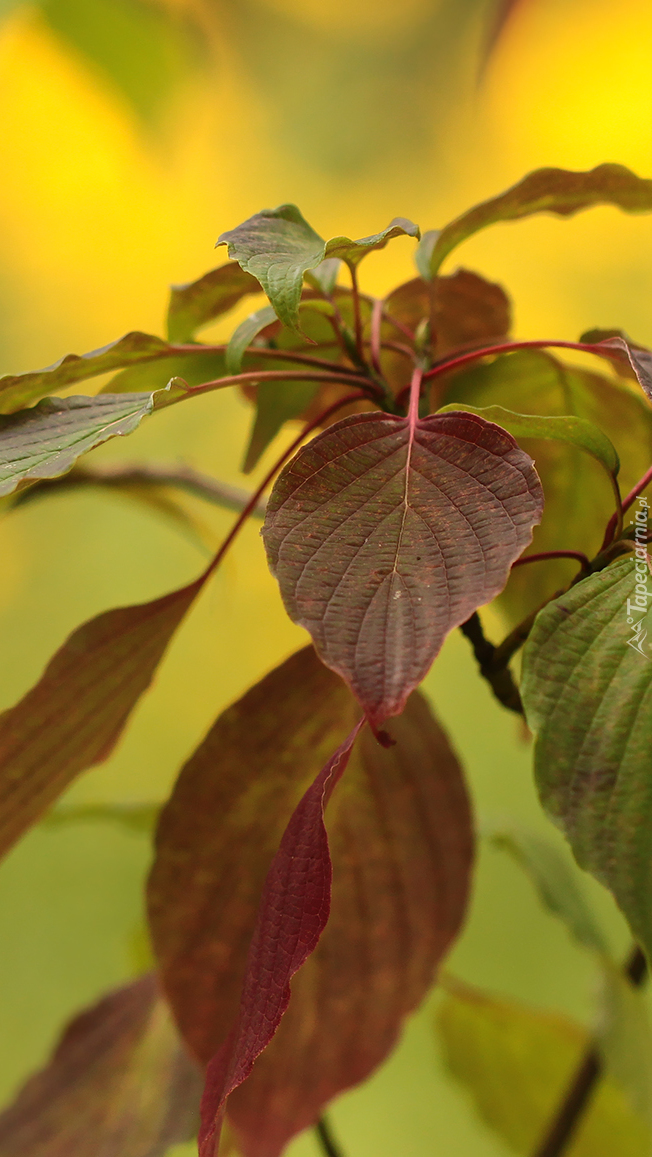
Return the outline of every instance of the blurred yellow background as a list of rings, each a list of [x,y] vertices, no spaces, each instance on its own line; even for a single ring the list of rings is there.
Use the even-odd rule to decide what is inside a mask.
[[[476,81],[478,53],[490,14],[486,4],[465,0],[170,0],[160,5],[174,25],[169,36],[150,6],[116,66],[109,50],[137,0],[51,0],[41,5],[0,3],[0,327],[2,372],[26,370],[105,344],[131,328],[161,333],[169,283],[188,282],[225,258],[212,249],[217,235],[263,207],[293,200],[322,236],[372,234],[400,213],[431,229],[543,164],[579,169],[614,160],[652,177],[652,8],[642,0],[522,0],[506,27],[479,86]],[[73,1011],[131,974],[149,851],[146,839],[104,825],[34,831],[0,868],[0,1093],[5,1096],[44,1058],[61,1024]],[[198,573],[206,551],[161,519],[114,496],[76,493],[28,506],[0,522],[0,706],[9,706],[30,686],[70,629],[104,608],[161,594]],[[221,709],[304,640],[286,619],[252,523],[196,608],[113,758],[70,789],[67,801],[163,799],[182,761]],[[465,244],[454,260],[506,285],[515,299],[517,336],[574,338],[591,325],[622,327],[643,343],[652,343],[652,217],[628,217],[605,207],[566,222],[546,217],[493,228]],[[375,1079],[334,1106],[332,1118],[348,1157],[496,1157],[507,1152],[472,1115],[463,1097],[441,1071],[427,1009],[414,1021],[398,1054]],[[467,980],[586,1018],[590,1011],[592,968],[550,918],[540,913],[517,869],[494,852],[483,852],[473,912],[450,966]],[[544,828],[530,783],[529,751],[513,722],[491,704],[461,639],[451,638],[425,685],[467,763],[480,815],[513,815]],[[130,439],[95,451],[97,460],[180,460],[240,485],[239,463],[251,415],[242,400],[220,393],[160,414]],[[364,288],[379,292],[412,275],[412,242],[401,239],[363,265]],[[620,919],[597,885],[588,884],[619,946],[627,942]],[[187,502],[217,541],[231,516]],[[147,101],[167,68],[171,85],[155,109]],[[291,1147],[292,1157],[317,1153],[309,1136]]]

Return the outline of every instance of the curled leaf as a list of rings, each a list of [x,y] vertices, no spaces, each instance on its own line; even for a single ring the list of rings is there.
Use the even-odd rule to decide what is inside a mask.
[[[141,362],[156,361],[173,355],[177,351],[161,338],[138,332],[131,332],[113,343],[84,355],[69,354],[44,370],[16,375],[6,375],[0,379],[0,413],[11,414],[37,399],[80,381]]]
[[[241,370],[243,357],[245,352],[255,337],[268,326],[278,319],[273,306],[269,306],[255,312],[247,318],[237,327],[229,341],[226,351],[225,362],[227,372],[232,375],[238,374]]]
[[[591,170],[579,172],[553,168],[545,168],[534,171],[504,193],[472,208],[444,227],[433,240],[431,234],[419,260],[419,270],[424,277],[434,277],[446,256],[463,241],[481,229],[500,221],[514,220],[544,211],[567,217],[587,208],[602,204],[612,204],[631,214],[652,211],[652,180],[639,178],[626,167],[616,164],[603,164]]]
[[[230,257],[260,282],[279,319],[291,329],[298,330],[299,324],[298,310],[304,275],[320,266],[325,259],[341,259],[353,267],[370,251],[384,247],[390,239],[400,235],[419,236],[418,226],[403,218],[396,218],[380,233],[355,241],[345,237],[338,237],[326,242],[313,230],[295,205],[287,204],[272,210],[262,210],[234,229],[220,235],[217,244],[227,244]]]
[[[411,690],[423,679],[449,631],[503,589],[512,563],[531,540],[532,526],[540,519],[544,497],[531,462],[508,433],[472,414],[434,415],[412,423],[406,418],[370,413],[345,418],[302,449],[281,474],[269,499],[263,533],[270,567],[278,579],[286,609],[293,620],[308,629],[323,660],[346,679],[374,727],[400,713]]]
[[[216,1157],[227,1098],[249,1075],[257,1058],[271,1041],[290,1002],[290,981],[314,950],[326,925],[330,911],[332,868],[324,819],[324,809],[348,762],[353,745],[362,724],[363,719],[354,727],[305,793],[292,815],[268,872],[247,960],[238,1017],[227,1039],[209,1063],[201,1109],[199,1157]]]

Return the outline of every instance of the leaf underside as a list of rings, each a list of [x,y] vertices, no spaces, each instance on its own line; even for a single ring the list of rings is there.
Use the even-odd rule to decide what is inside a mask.
[[[543,494],[531,460],[505,431],[471,414],[434,415],[418,421],[412,435],[407,419],[367,412],[344,419],[304,447],[278,478],[268,504],[263,533],[270,568],[277,578],[289,617],[310,631],[321,658],[348,682],[374,728],[401,711],[411,690],[423,679],[449,631],[503,589],[512,563],[531,540],[533,524],[540,520]]]
[[[71,468],[78,457],[111,438],[132,433],[153,407],[153,395],[149,393],[134,394],[104,394],[98,397],[46,398],[30,409],[0,417],[0,496],[10,494],[22,483],[31,480],[59,477]]]

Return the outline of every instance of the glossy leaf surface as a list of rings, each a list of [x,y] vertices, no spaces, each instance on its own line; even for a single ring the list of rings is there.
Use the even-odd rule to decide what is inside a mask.
[[[175,343],[185,343],[191,341],[198,330],[231,310],[244,296],[260,293],[260,284],[253,276],[242,269],[237,263],[228,262],[191,283],[171,287],[171,291],[167,317],[167,329],[169,341]]]
[[[79,627],[53,657],[39,682],[14,706],[0,715],[0,852],[5,853],[37,819],[79,773],[109,757],[135,705],[148,686],[172,636],[206,580],[203,575],[196,582],[152,602],[107,611]]]
[[[0,413],[11,413],[46,395],[83,380],[140,362],[153,361],[173,355],[174,351],[162,338],[138,332],[132,332],[109,345],[83,355],[69,354],[44,370],[17,375],[6,375],[0,379]]]
[[[187,1054],[152,973],[104,997],[97,1005],[81,1013],[68,1025],[47,1066],[27,1081],[12,1104],[0,1114],[0,1154],[4,1157],[97,1157],[163,1157],[171,1145],[188,1141],[195,1135],[203,1075]]]
[[[105,395],[96,397],[46,398],[31,409],[0,417],[0,495],[10,494],[23,482],[32,479],[55,478],[69,470],[78,457],[111,438],[133,432],[147,414],[151,413],[154,403],[153,393]]]
[[[401,235],[418,236],[418,227],[403,218],[396,218],[381,233],[356,241],[338,236],[327,243],[315,232],[294,205],[283,205],[273,210],[265,210],[253,216],[233,230],[223,233],[218,240],[218,245],[227,244],[229,256],[260,282],[280,320],[291,329],[298,329],[298,310],[304,274],[318,267],[326,258],[340,258],[353,267],[370,251],[384,247],[391,238]]]
[[[293,980],[291,1001],[277,1034],[240,1090],[229,1098],[228,1111],[247,1156],[280,1152],[289,1137],[315,1120],[322,1108],[337,1092],[363,1079],[391,1049],[404,1015],[423,998],[437,964],[458,929],[464,911],[472,844],[468,806],[459,765],[423,699],[416,694],[394,726],[396,745],[387,751],[363,732],[326,815],[334,869],[331,918],[314,953]],[[199,1055],[207,1058],[224,1039],[235,1014],[244,963],[264,877],[295,799],[360,710],[340,680],[319,662],[310,647],[293,656],[223,714],[182,773],[159,826],[157,859],[150,883],[150,907],[154,939],[179,1024]]]
[[[645,561],[626,558],[587,578],[547,606],[538,616],[524,652],[522,695],[529,724],[536,735],[535,771],[542,804],[567,837],[579,863],[609,887],[647,953],[652,952],[652,790],[649,773],[649,755],[652,742],[652,662],[649,642],[650,614],[646,609],[649,575]]]
[[[437,1026],[447,1064],[453,1076],[465,1087],[483,1121],[516,1153],[528,1157],[537,1151],[590,1040],[585,1029],[564,1017],[535,1010],[454,981],[446,982],[447,991],[438,1013]],[[632,1111],[622,1090],[610,1079],[601,1080],[564,1153],[572,1157],[646,1157],[650,1147],[650,1132],[644,1120]]]
[[[446,256],[463,241],[481,229],[498,222],[514,220],[542,212],[566,216],[600,204],[610,204],[631,213],[652,211],[652,180],[639,178],[626,167],[616,164],[603,164],[591,170],[579,172],[553,168],[542,168],[531,173],[504,193],[474,207],[443,228],[429,249],[429,269],[422,258],[420,269],[422,276],[435,276]]]
[[[407,419],[372,413],[345,418],[301,450],[279,477],[268,503],[263,535],[271,570],[277,576],[288,615],[309,631],[323,660],[346,679],[375,727],[402,710],[408,695],[425,675],[449,631],[504,588],[511,564],[531,540],[532,526],[541,518],[542,492],[530,459],[519,449],[510,435],[474,415],[450,414],[420,419],[413,429]]]

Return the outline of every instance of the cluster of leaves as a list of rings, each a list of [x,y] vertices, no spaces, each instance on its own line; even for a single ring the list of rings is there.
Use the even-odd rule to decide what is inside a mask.
[[[535,771],[543,804],[565,832],[577,859],[610,887],[645,952],[652,951],[649,854],[652,814],[647,774],[652,668],[643,649],[645,607],[631,648],[625,607],[640,602],[641,536],[625,525],[625,514],[652,479],[652,354],[617,333],[595,332],[576,342],[510,340],[510,303],[501,288],[466,270],[442,277],[440,264],[459,243],[482,227],[544,211],[566,216],[600,203],[639,213],[652,210],[652,183],[615,164],[583,173],[546,169],[419,240],[416,277],[379,300],[360,291],[357,268],[368,253],[420,231],[403,217],[366,239],[322,239],[291,204],[261,212],[220,238],[232,260],[171,294],[167,339],[135,332],[86,356],[69,355],[47,370],[0,378],[0,486],[7,508],[79,485],[185,487],[240,511],[231,531],[203,573],[188,585],[150,603],[108,611],[79,627],[55,655],[35,688],[0,717],[0,846],[5,853],[81,772],[107,758],[191,606],[274,479],[261,535],[288,614],[313,640],[222,714],[184,767],[157,823],[147,907],[157,972],[110,996],[71,1025],[47,1069],[30,1081],[0,1119],[0,1153],[49,1155],[75,1149],[151,1157],[194,1131],[200,1066],[206,1068],[200,1135],[200,1157],[237,1148],[246,1157],[279,1157],[292,1135],[315,1122],[333,1096],[365,1078],[392,1049],[406,1015],[422,1001],[465,918],[473,856],[473,828],[462,768],[418,687],[451,630],[462,627],[499,702],[526,717],[536,734]],[[555,1050],[572,1060],[584,1040],[579,1029],[530,1017],[450,982],[441,1022],[452,1070],[476,1089],[485,1115],[519,1152],[560,1093]],[[231,385],[243,389],[256,408],[243,468],[252,469],[288,419],[301,420],[300,431],[251,496],[175,468],[96,471],[74,465],[81,454],[117,435],[127,435],[155,411]],[[614,1087],[603,1112],[627,1117],[633,1154],[648,1142],[650,1061],[635,982],[643,977],[640,950],[624,979],[607,953],[603,936],[552,856],[523,837],[502,836],[533,877],[542,897],[601,962],[608,1014],[588,1053],[587,1094],[605,1064]],[[482,1048],[490,1047],[506,1073],[512,1060],[500,1024],[551,1053],[550,1094],[536,1113],[526,1108],[536,1078],[523,1071],[523,1129],[485,1097]],[[196,333],[246,297],[265,292],[270,302],[241,323],[227,345],[201,344]],[[499,646],[486,640],[477,609],[495,599],[510,631]],[[50,393],[112,371],[113,377],[96,396],[54,398]],[[566,347],[602,359],[608,373],[564,363],[551,350]],[[509,663],[526,638],[520,690]],[[126,811],[117,819],[147,826],[154,817]],[[564,1144],[580,1109],[566,1116]]]

